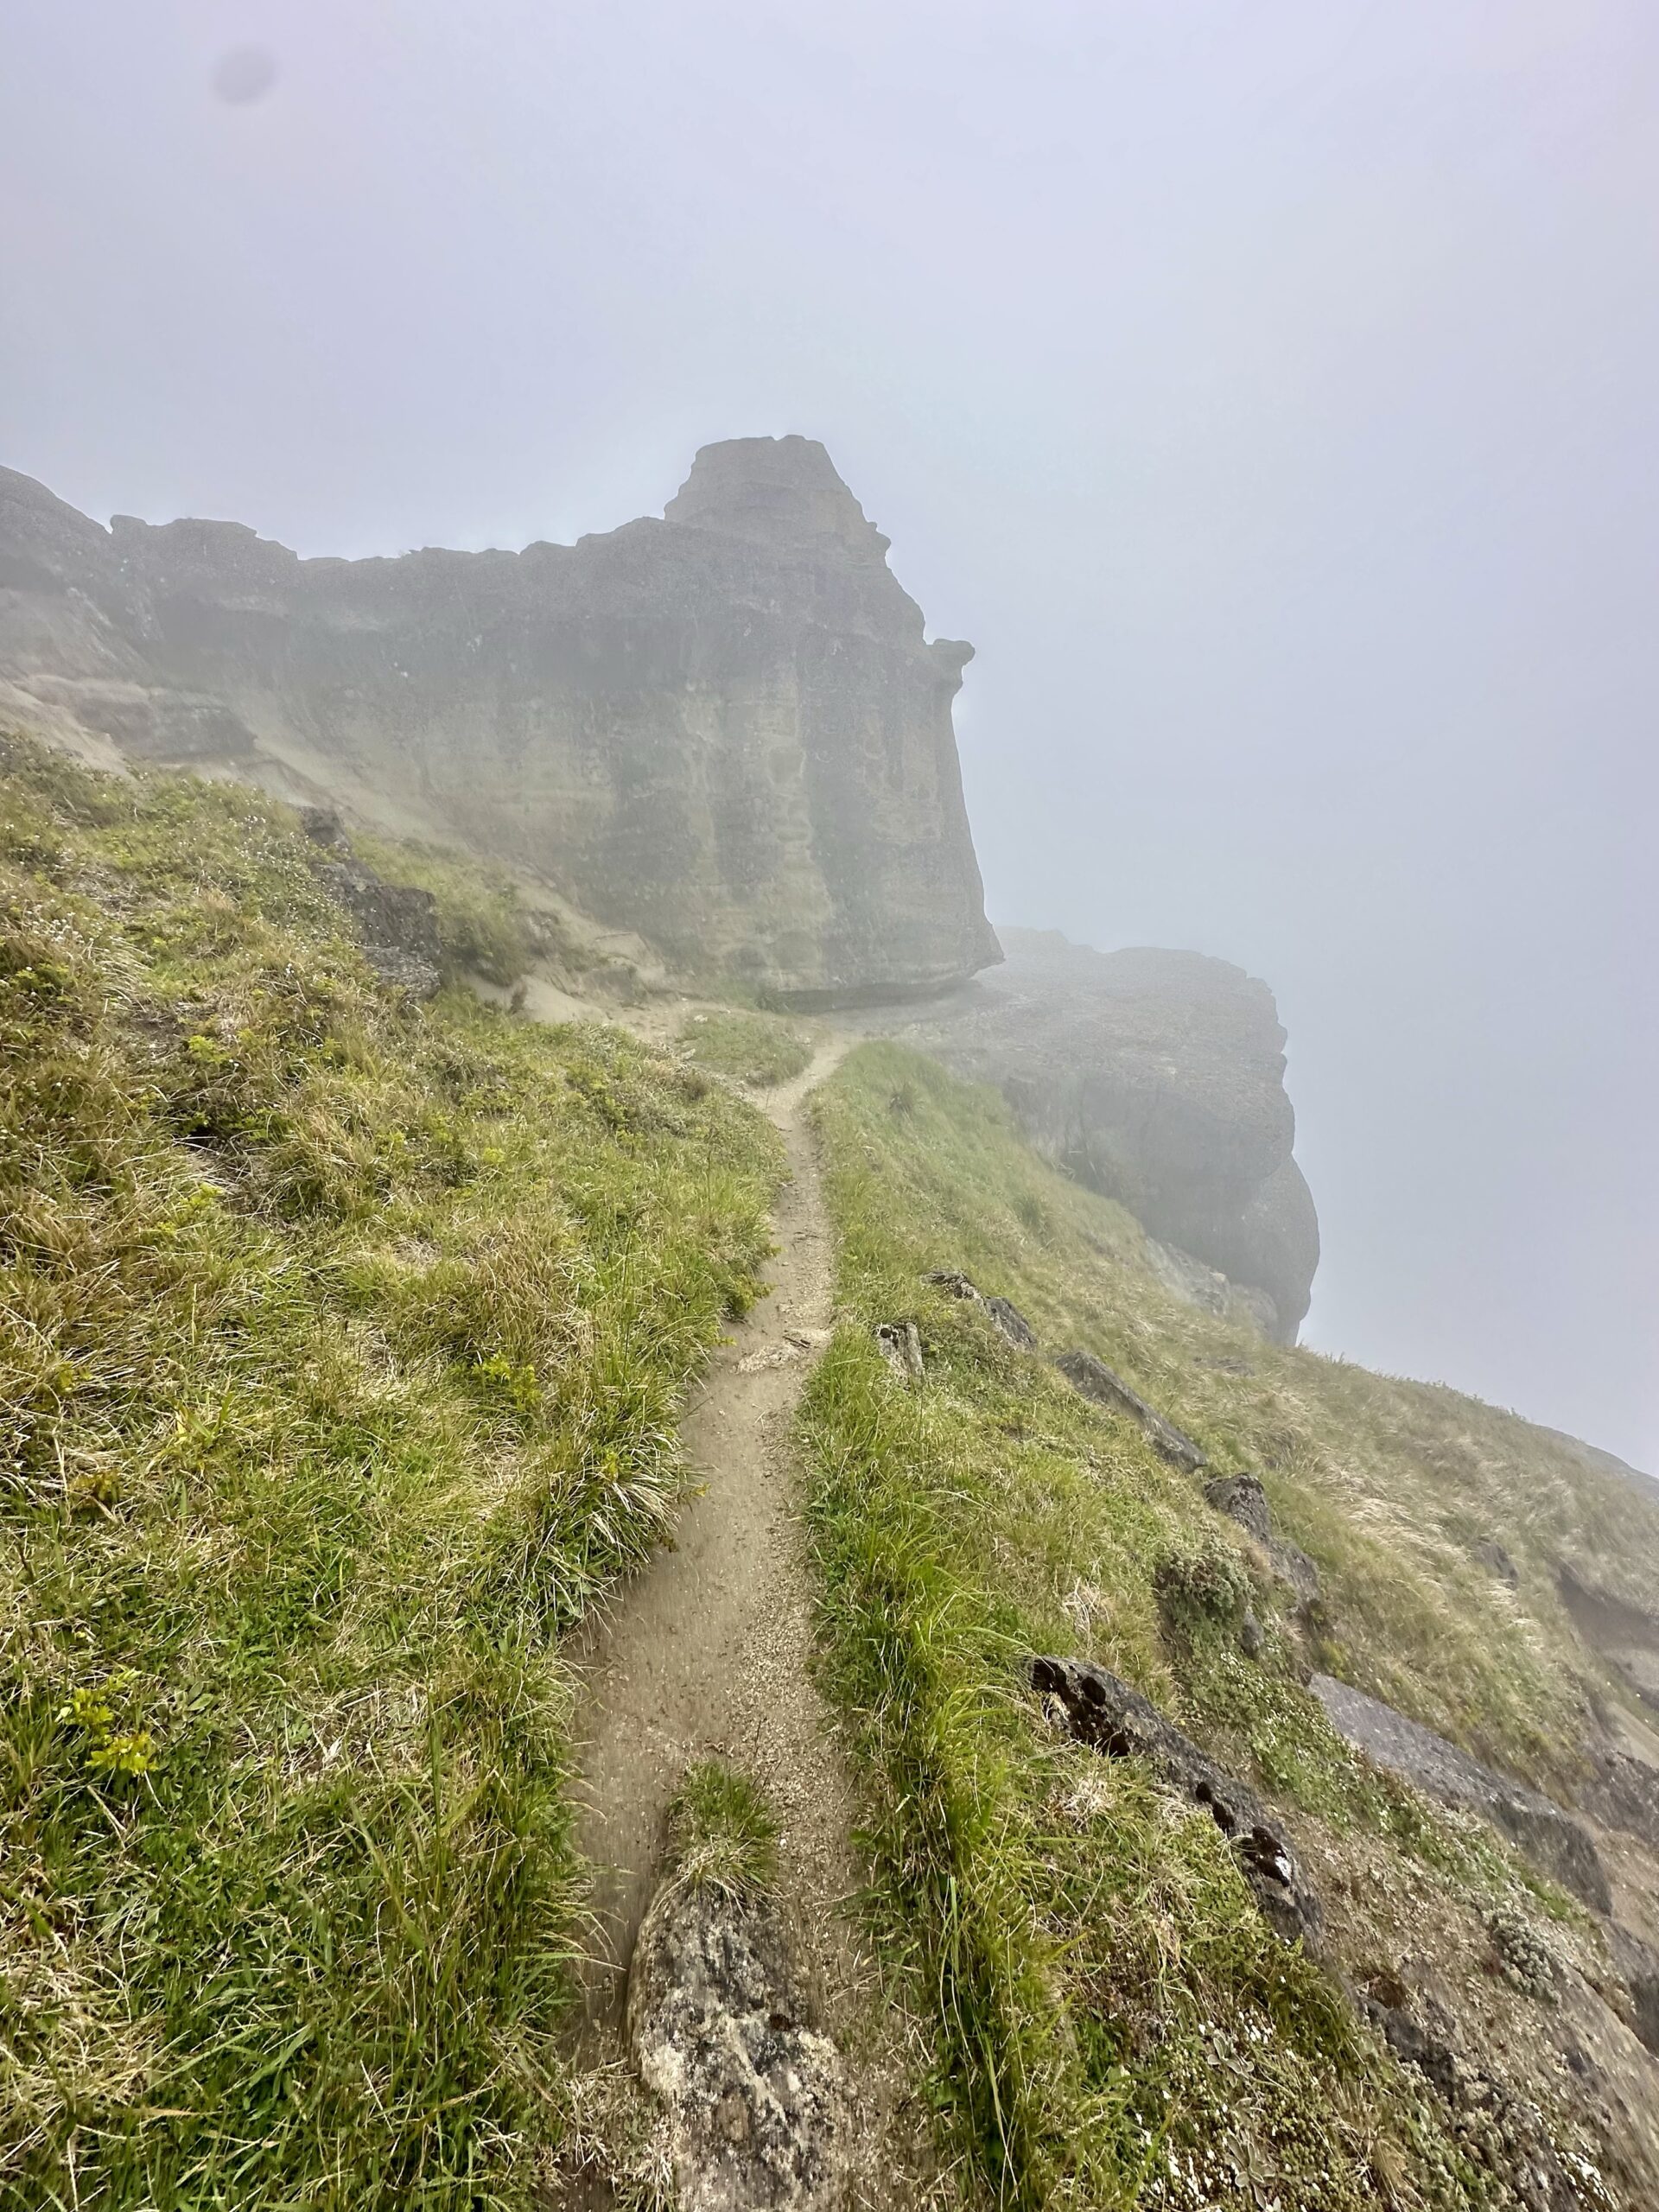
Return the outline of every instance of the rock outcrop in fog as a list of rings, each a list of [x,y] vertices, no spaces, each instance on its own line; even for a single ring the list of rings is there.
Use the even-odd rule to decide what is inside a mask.
[[[912,1040],[1007,1093],[1034,1143],[1086,1183],[1127,1205],[1158,1242],[1152,1258],[1171,1287],[1217,1311],[1240,1299],[1268,1332],[1294,1342],[1319,1252],[1313,1204],[1294,1160],[1281,1033],[1268,988],[1226,963],[1185,952],[1090,952],[1051,933],[1013,932],[1010,965],[969,983],[1002,956],[985,917],[950,717],[969,646],[925,638],[922,614],[887,567],[887,546],[817,442],[793,436],[706,446],[664,513],[568,546],[359,560],[306,559],[232,522],[93,523],[28,478],[0,470],[0,715],[91,751],[238,774],[300,803],[338,800],[397,833],[460,841],[538,878],[600,924],[646,938],[682,980],[734,980],[803,1006],[928,999]]]
[[[961,1072],[1002,1089],[1033,1143],[1080,1180],[1123,1204],[1171,1251],[1155,1255],[1173,1288],[1218,1306],[1227,1287],[1205,1280],[1211,1268],[1243,1290],[1266,1332],[1292,1343],[1306,1309],[1320,1246],[1313,1200],[1292,1154],[1295,1116],[1284,1086],[1285,1038],[1268,987],[1227,962],[1190,952],[1133,949],[1103,955],[1053,932],[1006,931],[1007,965],[927,1012],[907,1037]]]
[[[568,546],[538,543],[518,553],[423,550],[393,559],[305,559],[233,522],[116,520],[107,531],[26,477],[0,471],[0,709],[49,734],[108,742],[142,760],[231,767],[300,800],[360,787],[397,804],[405,827],[451,836],[538,874],[602,922],[643,932],[683,972],[734,976],[807,1003],[875,998],[944,987],[997,959],[963,803],[950,711],[969,646],[925,638],[922,613],[887,567],[887,545],[814,441],[744,439],[705,448],[667,512]]]

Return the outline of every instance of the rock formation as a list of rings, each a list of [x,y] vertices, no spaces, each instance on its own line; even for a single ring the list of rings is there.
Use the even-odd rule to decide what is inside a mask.
[[[1294,1342],[1319,1254],[1313,1200],[1292,1155],[1295,1117],[1284,1086],[1284,1037],[1268,987],[1228,963],[1195,953],[1136,949],[1102,955],[1052,932],[1005,931],[1006,966],[925,1013],[906,1035],[962,1072],[1001,1088],[1035,1146],[1086,1184],[1123,1203],[1154,1237],[1178,1249],[1160,1269],[1172,1287],[1206,1305],[1225,1300],[1225,1285],[1193,1291],[1212,1268],[1243,1290],[1257,1323],[1280,1341]]]
[[[1541,1794],[1492,1770],[1432,1731],[1352,1686],[1317,1674],[1309,1684],[1337,1732],[1379,1765],[1451,1805],[1476,1813],[1499,1828],[1531,1863],[1600,1913],[1611,1911],[1609,1881],[1589,1831]]]
[[[1317,1942],[1324,1913],[1286,1834],[1253,1789],[1218,1765],[1131,1686],[1101,1667],[1069,1658],[1045,1654],[1030,1661],[1033,1688],[1063,1719],[1069,1733],[1111,1758],[1144,1758],[1215,1823],[1227,1840],[1268,1924],[1287,1942]]]
[[[775,1908],[766,1899],[737,1897],[671,1878],[658,1891],[641,1927],[630,1972],[627,2006],[628,2045],[641,2079],[665,2111],[678,2204],[690,2212],[834,2212],[847,2196],[849,2125],[847,2088],[841,2056],[829,2038],[807,2024],[798,1979]]]
[[[1207,1465],[1207,1456],[1201,1448],[1147,1402],[1128,1383],[1092,1353],[1075,1349],[1059,1354],[1053,1363],[1082,1396],[1110,1410],[1128,1414],[1136,1421],[1155,1450],[1169,1462],[1189,1472],[1197,1472]]]
[[[568,546],[537,543],[518,553],[425,550],[383,560],[303,559],[238,524],[189,520],[156,526],[118,516],[107,531],[26,477],[0,471],[0,714],[69,741],[152,760],[228,767],[302,801],[366,791],[416,833],[455,837],[543,878],[601,922],[641,931],[682,971],[731,976],[804,1004],[938,991],[998,958],[966,819],[950,715],[969,646],[925,638],[922,614],[887,567],[886,545],[815,442],[744,439],[703,448],[666,514]]]

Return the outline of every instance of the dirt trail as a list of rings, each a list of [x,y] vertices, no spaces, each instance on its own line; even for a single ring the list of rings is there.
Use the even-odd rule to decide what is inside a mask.
[[[660,1859],[665,1810],[690,1760],[716,1751],[761,1784],[780,1817],[780,1886],[832,2032],[844,2031],[870,1980],[843,1907],[858,1878],[850,1855],[849,1783],[825,1714],[808,1675],[811,1622],[788,1431],[808,1370],[832,1325],[832,1254],[805,1099],[857,1039],[842,1036],[822,1047],[806,1072],[764,1102],[786,1143],[790,1175],[773,1215],[778,1250],[768,1271],[770,1291],[720,1350],[681,1428],[700,1494],[681,1513],[675,1543],[619,1591],[605,1618],[590,1628],[572,1653],[584,1690],[581,1719],[578,1844],[594,1871],[597,1939],[587,2006],[592,2038],[613,2048],[624,2006],[627,1963]]]

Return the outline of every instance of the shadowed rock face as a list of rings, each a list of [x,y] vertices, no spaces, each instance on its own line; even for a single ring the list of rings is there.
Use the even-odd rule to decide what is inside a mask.
[[[925,639],[922,614],[886,566],[886,545],[815,442],[747,439],[704,448],[666,513],[567,547],[540,543],[519,553],[425,550],[388,560],[304,560],[239,524],[186,520],[158,527],[118,517],[107,532],[26,478],[0,471],[0,712],[61,737],[100,739],[139,759],[228,766],[301,798],[354,779],[424,827],[534,871],[603,922],[642,931],[682,969],[734,975],[806,1004],[937,990],[996,960],[961,791],[950,709],[970,647]]]
[[[1052,932],[1007,931],[1006,967],[926,1014],[914,1039],[963,1072],[1001,1088],[1034,1144],[1084,1182],[1124,1204],[1152,1234],[1271,1301],[1271,1312],[1253,1300],[1268,1333],[1291,1343],[1306,1311],[1319,1248],[1314,1203],[1292,1155],[1295,1117],[1284,1086],[1284,1035],[1268,987],[1228,963],[1195,953],[1137,949],[1102,955]]]

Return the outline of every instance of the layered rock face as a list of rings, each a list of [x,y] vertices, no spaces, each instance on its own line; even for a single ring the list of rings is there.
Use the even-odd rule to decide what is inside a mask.
[[[1284,1036],[1269,988],[1230,963],[1194,953],[1135,949],[1103,955],[1051,932],[1004,931],[1007,965],[926,1014],[911,1038],[962,1072],[1001,1088],[1035,1145],[1084,1182],[1124,1204],[1154,1236],[1178,1249],[1167,1275],[1179,1287],[1205,1271],[1180,1266],[1178,1255],[1191,1255],[1248,1292],[1257,1318],[1270,1336],[1292,1343],[1306,1309],[1319,1247],[1314,1203],[1292,1155],[1295,1116],[1284,1086]]]
[[[886,566],[886,546],[818,444],[792,436],[706,447],[666,513],[567,547],[539,543],[519,553],[423,551],[389,560],[302,559],[239,524],[185,520],[158,527],[118,517],[107,532],[27,478],[0,471],[0,715],[151,760],[228,766],[302,799],[361,789],[396,804],[404,826],[454,837],[537,874],[601,921],[642,932],[683,971],[740,976],[802,1004],[849,1002],[938,989],[997,959],[966,817],[950,715],[969,646],[925,639],[922,614]]]

